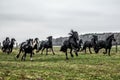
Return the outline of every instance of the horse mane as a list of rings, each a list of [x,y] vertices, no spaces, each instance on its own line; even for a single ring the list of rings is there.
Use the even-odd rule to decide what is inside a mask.
[[[113,34],[109,36],[105,39],[108,40],[115,35]]]
[[[48,36],[47,39],[53,38],[52,37],[52,36]]]

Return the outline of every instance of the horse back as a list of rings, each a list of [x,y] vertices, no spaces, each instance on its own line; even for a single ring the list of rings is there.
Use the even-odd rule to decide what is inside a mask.
[[[99,40],[97,43],[97,47],[101,48],[105,48],[106,46],[106,42],[103,40]]]

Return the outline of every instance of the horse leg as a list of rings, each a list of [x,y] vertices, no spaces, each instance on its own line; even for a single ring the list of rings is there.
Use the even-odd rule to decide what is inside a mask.
[[[89,50],[90,54],[92,54],[91,49],[89,46]]]
[[[53,48],[51,48],[53,55],[55,55]]]
[[[21,48],[19,51],[19,52],[16,57],[19,58],[20,54],[22,50]]]
[[[86,48],[84,49],[85,51],[85,55],[86,53]]]
[[[77,49],[75,52],[76,56],[78,56]]]
[[[25,62],[26,54],[28,53],[25,52],[24,56],[23,54],[23,59]]]
[[[13,48],[10,48],[10,53],[11,53]]]
[[[102,53],[107,54],[107,48],[105,48],[105,52]]]
[[[32,58],[32,54],[33,56],[34,52],[31,52],[30,54],[30,58],[31,62],[33,59]]]
[[[68,59],[67,51],[65,52],[66,58],[67,61]]]
[[[110,57],[110,53],[111,49],[108,50],[108,54]]]
[[[46,48],[46,55],[48,55],[48,48]]]
[[[22,57],[22,58],[20,59],[25,61],[26,56],[26,52],[25,52]]]
[[[78,56],[77,49],[75,47],[74,49],[76,56]]]
[[[10,48],[8,48],[7,51],[8,54],[10,54]]]
[[[43,48],[41,52],[42,55],[45,48]]]
[[[78,56],[77,49],[72,45],[71,45],[75,52],[76,56]]]
[[[72,53],[72,47],[70,50],[71,57],[74,57]]]

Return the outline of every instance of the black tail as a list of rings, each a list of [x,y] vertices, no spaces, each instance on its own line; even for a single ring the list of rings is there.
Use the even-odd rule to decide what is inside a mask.
[[[64,45],[62,45],[60,51],[66,52],[67,51],[67,47]]]

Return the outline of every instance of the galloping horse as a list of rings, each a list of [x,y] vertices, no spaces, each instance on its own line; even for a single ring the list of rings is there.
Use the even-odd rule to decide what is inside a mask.
[[[21,60],[25,60],[27,52],[29,55],[30,53],[30,58],[32,61],[32,55],[34,54],[33,50],[38,48],[36,46],[38,42],[38,38],[35,38],[34,43],[36,44],[33,44],[33,39],[29,39],[25,42],[22,42],[20,48],[19,52],[16,57],[19,58],[19,57],[22,51],[24,53],[21,59]]]
[[[72,50],[73,48],[77,57],[78,55],[77,51],[78,53],[78,48],[79,46],[77,41],[79,40],[79,37],[77,32],[72,30],[71,31],[69,34],[69,36],[70,34],[69,39],[64,41],[62,46],[61,47],[60,51],[61,51],[65,52],[66,56],[66,59],[68,59],[67,50],[69,47],[70,51],[71,57],[73,57]]]
[[[86,48],[89,48],[89,52],[92,53],[91,50],[91,48],[95,48],[95,46],[98,40],[98,37],[95,35],[91,36],[94,37],[90,40],[92,41],[86,41],[84,42],[83,47],[81,51],[85,50],[85,54],[86,52]]]
[[[96,45],[95,48],[95,52],[98,53],[100,49],[104,48],[105,50],[106,51],[102,53],[107,54],[107,52],[110,57],[110,53],[112,46],[112,41],[116,41],[115,37],[114,39],[114,34],[113,34],[111,35],[107,38],[106,38],[105,42],[104,40],[99,40]]]
[[[50,48],[52,51],[53,55],[55,55],[53,48],[52,40],[52,36],[47,37],[48,40],[46,41],[42,41],[39,48],[38,48],[37,52],[40,52],[38,51],[42,50],[41,53],[42,55],[44,50],[46,47],[46,55],[48,55],[48,49]]]
[[[12,52],[13,48],[14,45],[16,40],[13,38],[12,37],[11,42],[9,46],[10,50],[10,54]]]
[[[8,53],[8,54],[12,52],[14,44],[16,40],[14,38],[10,39],[12,40],[10,41],[9,37],[5,37],[7,38],[3,41],[3,44],[2,51]]]

